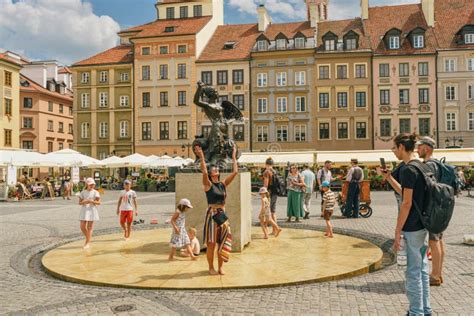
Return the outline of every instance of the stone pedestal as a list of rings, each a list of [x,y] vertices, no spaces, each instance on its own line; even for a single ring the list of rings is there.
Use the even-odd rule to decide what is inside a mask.
[[[232,183],[227,189],[226,213],[229,218],[233,240],[232,251],[240,253],[251,240],[252,209],[251,200],[251,181],[250,172],[240,172],[236,177]],[[203,230],[207,207],[207,202],[202,182],[202,173],[176,173],[176,205],[181,198],[188,198],[191,202],[194,208],[186,213],[186,228],[193,227],[197,229],[197,237],[201,243],[201,247],[204,248],[203,237]],[[225,179],[228,174],[221,174],[221,179]]]

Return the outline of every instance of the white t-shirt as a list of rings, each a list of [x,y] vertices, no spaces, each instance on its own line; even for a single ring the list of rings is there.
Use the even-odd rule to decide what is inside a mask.
[[[132,204],[133,200],[136,199],[137,196],[135,191],[131,190],[127,191],[126,190],[122,190],[121,193],[121,201],[120,210],[123,211],[133,211],[134,209],[133,205]]]
[[[199,241],[195,236],[191,241],[191,246],[193,254],[197,255],[200,254],[200,245]]]
[[[93,189],[94,190],[88,191],[89,190],[84,190],[80,193],[79,198],[83,200],[93,200],[100,199],[100,195],[99,192]],[[85,211],[97,211],[97,207],[95,204],[89,203],[88,204],[82,205],[82,210]]]

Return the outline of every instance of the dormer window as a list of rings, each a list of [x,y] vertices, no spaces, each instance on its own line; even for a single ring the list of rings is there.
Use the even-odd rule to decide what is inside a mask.
[[[418,35],[414,35],[413,38],[413,47],[419,49],[424,47],[424,35],[420,34]]]
[[[400,47],[400,37],[398,36],[390,36],[389,39],[389,48],[392,49],[399,49]]]
[[[174,32],[174,26],[167,26],[169,27],[165,27],[165,32],[168,33]]]
[[[465,44],[474,44],[474,33],[466,33],[464,36],[464,40]]]
[[[277,39],[276,41],[276,45],[277,49],[285,49],[286,47],[287,42],[286,39]]]
[[[353,31],[349,31],[344,37],[344,49],[347,50],[354,50],[358,48],[358,43],[359,35],[355,32]]]
[[[334,39],[329,39],[331,40],[325,40],[325,50],[330,51],[336,50],[335,49],[335,43],[336,43]]]
[[[305,47],[305,38],[303,37],[298,37],[294,39],[295,47],[295,48],[300,49],[306,48]]]
[[[257,47],[258,51],[263,51],[267,50],[268,46],[268,42],[265,40],[259,40],[257,43]]]
[[[235,47],[236,42],[234,41],[227,41],[229,42],[225,42],[224,45],[224,49],[227,50],[234,49]]]
[[[346,50],[353,50],[357,48],[357,39],[355,38],[347,38],[345,41],[345,46]]]

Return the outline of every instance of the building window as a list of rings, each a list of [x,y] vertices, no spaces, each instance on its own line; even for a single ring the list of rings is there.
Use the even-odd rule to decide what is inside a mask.
[[[4,129],[4,146],[7,147],[11,147],[12,145],[12,130],[10,129]]]
[[[228,96],[226,95],[222,95],[224,96],[219,96],[218,100],[220,104],[221,102],[221,105],[224,101],[228,101]]]
[[[319,93],[319,107],[322,108],[329,108],[329,93]]]
[[[356,107],[360,108],[365,107],[366,107],[366,92],[356,92]]]
[[[286,113],[287,111],[287,98],[285,97],[277,97],[277,112],[280,113]]]
[[[151,134],[152,136],[151,129],[151,122],[142,122],[142,140],[151,140]]]
[[[90,79],[90,73],[88,72],[83,72],[81,75],[81,83],[85,84],[88,83],[89,83]]]
[[[268,126],[257,126],[257,142],[268,142]]]
[[[169,122],[160,122],[160,140],[169,140]]]
[[[141,52],[142,55],[150,55],[151,51],[151,48],[149,47],[142,47]]]
[[[444,60],[444,68],[445,72],[455,72],[456,70],[456,59],[452,58],[448,58]]]
[[[427,88],[421,88],[418,90],[419,94],[419,103],[421,104],[425,104],[429,103],[429,89]]]
[[[265,40],[261,40],[257,41],[257,50],[259,51],[263,51],[267,50],[268,42]]]
[[[338,92],[337,95],[337,104],[338,108],[347,108],[347,92]]]
[[[456,131],[456,113],[446,113],[446,127],[447,131]]]
[[[168,92],[160,92],[160,106],[168,106]]]
[[[186,77],[186,64],[178,64],[178,79],[185,79]]]
[[[338,65],[337,68],[337,79],[347,79],[347,65]]]
[[[68,134],[71,134],[72,136],[73,132],[73,124],[69,124],[68,129]]]
[[[306,39],[303,37],[299,37],[294,39],[295,47],[297,49],[301,49],[305,48],[305,43]]]
[[[142,80],[150,80],[150,67],[149,65],[146,65],[142,66]]]
[[[389,64],[379,64],[379,76],[382,77],[389,77],[390,75],[390,73]]]
[[[107,83],[108,81],[108,71],[101,71],[99,77],[99,82],[102,83]]]
[[[33,102],[32,98],[24,98],[23,101],[23,107],[26,108],[30,108],[30,110],[33,106]]]
[[[355,74],[356,78],[366,78],[366,65],[364,64],[358,64],[356,65],[355,66]]]
[[[59,122],[58,131],[60,133],[64,133],[64,124],[63,122]]]
[[[355,38],[349,38],[345,40],[345,44],[346,48],[344,49],[348,50],[352,50],[357,49],[357,39]]]
[[[143,92],[142,95],[142,107],[150,107],[151,105],[150,96],[150,92]]]
[[[359,139],[363,139],[367,138],[367,123],[365,122],[356,122],[356,138]]]
[[[240,110],[244,110],[245,106],[244,99],[244,95],[233,95],[233,102],[236,107]]]
[[[338,139],[348,139],[348,123],[346,122],[338,122]]]
[[[129,81],[129,74],[126,72],[124,72],[120,74],[120,81],[125,82],[125,81]]]
[[[31,117],[24,117],[23,120],[23,128],[33,128],[33,118]]]
[[[284,49],[286,48],[287,40],[285,39],[277,39],[276,42],[276,48],[279,49]]]
[[[161,55],[168,54],[168,46],[160,46],[159,49],[159,51]]]
[[[399,104],[409,104],[409,89],[400,89],[399,92]]]
[[[295,98],[295,111],[298,112],[306,112],[306,97],[302,96],[298,96],[296,97]]]
[[[298,142],[302,142],[306,141],[306,125],[295,125],[294,129],[294,133],[295,141]]]
[[[185,106],[186,104],[186,91],[178,91],[178,105],[181,106]]]
[[[64,112],[64,108],[63,104],[59,104],[59,113],[63,114]]]
[[[419,49],[424,47],[424,36],[422,35],[416,35],[414,36],[413,37],[413,47]]]
[[[236,141],[244,141],[244,125],[234,125],[233,128],[233,139]]]
[[[210,132],[212,128],[211,126],[202,126],[202,136],[206,138],[209,137],[210,133]]]
[[[178,139],[187,139],[187,122],[185,121],[178,121]]]
[[[329,66],[319,66],[319,79],[327,79],[331,78],[329,76]]]
[[[100,122],[99,125],[99,138],[107,138],[108,136],[108,123],[106,122]]]
[[[194,17],[198,17],[202,16],[202,5],[194,5],[193,8],[193,15]]]
[[[420,136],[429,136],[430,132],[430,118],[419,118],[419,132]]]
[[[391,135],[391,119],[381,119],[380,122],[380,136],[383,137],[390,137]]]
[[[81,138],[83,139],[85,139],[89,138],[89,134],[90,124],[87,122],[83,122],[81,125]]]
[[[33,148],[33,141],[22,141],[22,148],[25,149],[32,150]]]
[[[233,84],[243,84],[244,82],[244,71],[243,69],[239,69],[237,70],[233,70]]]
[[[106,92],[100,92],[99,95],[99,107],[107,107],[108,101],[108,96]]]
[[[180,9],[180,18],[188,18],[188,7],[186,6],[181,6]]]
[[[329,123],[319,123],[319,139],[330,139],[330,134]]]
[[[456,100],[456,90],[455,86],[446,86],[445,89],[445,99],[449,101],[452,100]]]
[[[159,77],[161,80],[168,79],[168,65],[164,64],[159,66],[159,70],[160,74]]]
[[[128,107],[129,105],[129,97],[127,96],[120,96],[119,103],[120,101],[120,106],[123,107]]]
[[[4,99],[5,107],[4,112],[6,116],[12,116],[12,100],[7,98]]]
[[[69,108],[69,116],[73,116],[73,110],[72,106],[67,108]]]
[[[53,152],[54,148],[53,150],[53,142],[48,142],[48,153],[49,153]]]
[[[468,130],[473,131],[474,129],[474,112],[469,112],[468,115]]]
[[[408,77],[409,75],[409,63],[400,63],[399,66],[399,76],[402,77]]]
[[[474,84],[469,84],[467,87],[468,100],[474,100]]]
[[[206,71],[201,73],[201,80],[204,84],[208,85],[212,85],[212,71]]]
[[[257,104],[258,102],[257,112],[260,113],[267,113],[267,99],[265,98],[259,98]]]
[[[128,128],[129,122],[127,121],[120,121],[119,124],[119,136],[120,138],[124,138],[129,136],[129,126]]]
[[[169,7],[167,8],[166,9],[166,19],[173,19],[175,18],[175,14],[174,7]]]
[[[54,105],[52,101],[48,101],[48,110],[49,112],[53,112],[54,110]]]
[[[305,82],[306,72],[304,71],[297,71],[299,72],[295,72],[295,85],[297,86],[301,86],[306,84]]]
[[[383,89],[385,90],[380,90],[380,104],[383,105],[389,105],[390,103],[390,90],[386,89],[388,90]]]
[[[411,133],[411,120],[408,118],[402,118],[400,119],[399,120],[399,132],[402,133]]]
[[[82,93],[81,96],[81,108],[88,108],[89,106],[89,93]]]
[[[54,122],[52,120],[48,120],[47,123],[47,131],[49,131],[53,132],[54,130]]]
[[[267,73],[258,73],[257,76],[257,86],[260,87],[266,87],[267,85]]]
[[[217,84],[220,85],[227,85],[228,81],[228,71],[217,71]]]
[[[400,45],[399,44],[399,36],[390,36],[389,39],[389,48],[392,49],[399,49]]]
[[[467,58],[467,71],[474,71],[474,58]]]
[[[285,72],[278,72],[277,74],[277,78],[276,85],[279,86],[286,86],[287,73]]]
[[[418,65],[418,75],[421,76],[428,76],[429,73],[428,62],[419,62]]]
[[[335,40],[331,39],[332,40],[325,40],[325,50],[328,51],[334,51],[335,49]]]
[[[284,142],[288,141],[288,126],[277,126],[277,130],[276,133],[277,133],[276,137],[278,142]]]

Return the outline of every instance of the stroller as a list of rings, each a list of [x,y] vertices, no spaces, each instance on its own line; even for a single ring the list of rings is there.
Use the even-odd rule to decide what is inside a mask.
[[[370,206],[371,202],[370,195],[370,181],[366,180],[361,182],[360,198],[359,211],[359,215],[364,218],[368,218],[372,215],[373,211]],[[341,212],[344,216],[345,212],[345,208],[349,184],[348,182],[344,182],[342,186],[341,194],[338,194],[337,199]]]

